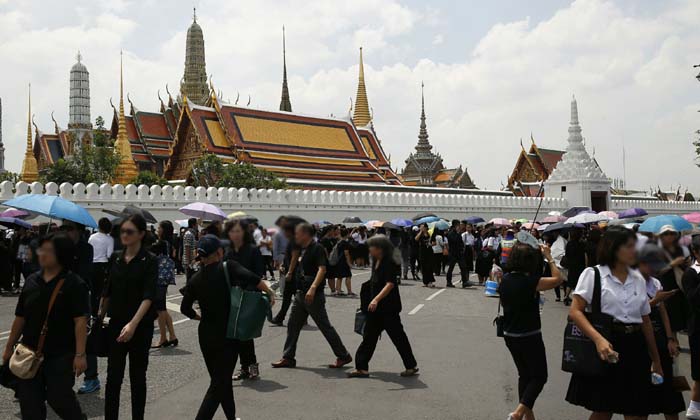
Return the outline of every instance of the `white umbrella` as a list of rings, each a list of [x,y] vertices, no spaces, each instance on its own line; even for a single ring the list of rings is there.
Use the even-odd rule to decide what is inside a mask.
[[[195,202],[187,205],[179,209],[180,212],[188,216],[195,217],[200,219],[209,220],[223,220],[226,218],[226,214],[220,209],[216,206],[208,203],[199,202]]]
[[[610,219],[604,215],[597,214],[593,213],[579,213],[579,214],[568,219],[567,219],[565,223],[572,224],[586,224],[597,223],[601,221],[607,221]]]

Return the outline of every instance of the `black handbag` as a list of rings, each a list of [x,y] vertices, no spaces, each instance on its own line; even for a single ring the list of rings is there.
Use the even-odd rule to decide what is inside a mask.
[[[355,314],[354,327],[354,332],[362,336],[363,336],[367,318],[367,315],[361,310],[363,309],[357,309]]]
[[[116,341],[116,337],[111,337],[112,335],[109,325],[100,320],[97,320],[91,330],[88,340],[92,347],[94,354],[98,357],[108,357],[112,343]]]
[[[492,324],[496,327],[496,331],[497,337],[504,337],[504,317],[501,313],[501,302],[499,297],[497,315],[494,319]]]
[[[4,364],[0,366],[0,386],[4,387],[9,389],[16,390],[19,380],[19,378],[12,373],[9,367],[9,360],[8,363]]]
[[[604,376],[609,366],[607,362],[600,359],[595,343],[568,317],[564,333],[564,337],[562,361],[562,371],[585,376]],[[598,268],[594,267],[595,273],[594,288],[591,305],[592,312],[583,313],[591,324],[604,338],[609,339],[613,320],[612,316],[605,314],[601,312],[601,277]]]

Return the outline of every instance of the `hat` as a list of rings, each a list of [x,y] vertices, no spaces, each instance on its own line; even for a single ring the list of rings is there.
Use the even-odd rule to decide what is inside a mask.
[[[658,234],[661,235],[668,233],[672,233],[676,234],[679,232],[678,231],[674,226],[670,225],[665,225],[661,227]]]
[[[199,257],[207,257],[211,255],[223,247],[221,242],[219,238],[211,234],[207,234],[200,239],[197,246],[197,253]]]
[[[658,246],[654,244],[646,244],[639,250],[638,255],[638,262],[641,263],[648,264],[652,269],[654,273],[658,273],[661,269],[665,267],[667,264],[663,250]]]

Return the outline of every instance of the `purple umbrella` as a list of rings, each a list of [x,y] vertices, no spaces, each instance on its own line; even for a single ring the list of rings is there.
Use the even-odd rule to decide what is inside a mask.
[[[31,229],[32,225],[25,221],[18,218],[10,217],[0,217],[0,225],[5,226],[9,228],[16,228],[21,227]]]
[[[17,208],[9,208],[1,213],[0,212],[0,217],[13,218],[22,218],[30,215],[29,214],[29,213],[23,210],[15,209]]]
[[[618,215],[619,219],[635,218],[642,217],[648,215],[647,211],[643,209],[639,208],[630,208],[619,213]]]
[[[200,202],[195,202],[187,205],[179,209],[180,212],[188,216],[197,218],[205,220],[223,220],[226,218],[226,214],[220,209],[216,206],[211,204]]]

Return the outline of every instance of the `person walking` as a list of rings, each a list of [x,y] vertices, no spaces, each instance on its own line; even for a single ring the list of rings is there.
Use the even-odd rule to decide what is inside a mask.
[[[338,242],[337,233],[337,227],[332,225],[324,228],[320,231],[318,243],[324,247],[329,257]],[[328,261],[328,264],[326,272],[326,280],[330,289],[331,296],[341,296],[340,290],[336,290],[336,278],[337,280],[335,265],[332,261]]]
[[[409,258],[409,264],[412,276],[412,280],[416,281],[420,281],[421,277],[418,273],[421,269],[419,264],[420,248],[419,242],[416,240],[416,236],[419,230],[419,226],[414,226],[411,228],[406,228],[407,241],[409,242],[410,251]]]
[[[281,229],[287,240],[287,246],[285,252],[284,260],[281,266],[284,276],[282,280],[284,284],[282,292],[282,304],[279,311],[273,318],[271,322],[273,325],[282,326],[287,313],[292,303],[293,298],[296,293],[296,269],[300,253],[300,249],[294,239],[294,233],[296,225],[289,223],[284,223]]]
[[[266,228],[262,227],[260,230],[261,234],[260,241],[258,245],[263,261],[263,266],[265,270],[263,274],[263,280],[267,280],[266,276],[266,272],[269,272],[270,276],[269,280],[274,283],[275,279],[275,270],[273,262],[273,239]]]
[[[239,341],[226,338],[226,333],[230,311],[230,287],[238,287],[248,290],[252,288],[266,292],[270,298],[270,303],[274,305],[274,295],[261,280],[259,275],[250,271],[234,260],[227,260],[224,266],[224,250],[221,242],[215,235],[205,235],[198,242],[198,256],[202,265],[200,270],[194,275],[184,290],[184,294],[180,309],[181,313],[191,319],[199,321],[198,334],[200,347],[210,379],[210,384],[194,420],[211,420],[220,406],[228,420],[236,420],[236,410],[231,379],[241,346]],[[196,301],[199,306],[199,313],[193,307]],[[224,270],[228,270],[228,277]]]
[[[131,389],[131,420],[143,420],[147,395],[146,376],[148,365],[149,351],[153,334],[153,323],[155,319],[155,312],[152,303],[155,297],[158,272],[157,258],[146,249],[142,242],[147,232],[146,220],[140,215],[132,215],[121,224],[120,233],[123,250],[115,252],[111,258],[111,266],[100,309],[99,318],[103,319],[106,313],[110,318],[109,328],[110,346],[108,358],[107,379],[105,397],[105,420],[117,420],[119,415],[121,388],[126,367],[126,359],[129,358],[129,373]]]
[[[262,278],[265,269],[262,255],[254,240],[253,234],[254,230],[250,229],[250,225],[244,219],[233,219],[226,222],[224,229],[224,236],[230,241],[230,245],[226,250],[224,259],[228,261],[231,260],[237,262],[260,278]],[[240,347],[241,367],[240,372],[233,376],[233,380],[237,381],[247,379],[258,379],[259,375],[259,367],[255,351],[254,340],[240,341]]]
[[[586,250],[586,246],[582,240],[583,233],[581,229],[575,228],[569,232],[569,239],[565,246],[565,253],[560,262],[567,270],[567,281],[565,287],[565,291],[564,304],[568,307],[571,303],[571,299],[570,294],[576,287],[579,278],[584,269],[588,267]]]
[[[445,252],[448,251],[448,246],[446,241],[441,230],[435,227],[431,236],[431,245],[433,253],[432,258],[432,264],[433,272],[434,276],[440,276],[444,271],[444,269],[446,258]]]
[[[335,287],[336,292],[342,294],[342,285],[343,279],[345,280],[347,295],[354,298],[356,295],[352,289],[352,263],[350,237],[350,232],[347,228],[343,227],[340,230],[340,239],[336,246],[339,259],[338,263],[334,267],[336,280]]]
[[[592,412],[590,420],[609,420],[613,414],[622,414],[626,420],[647,418],[649,411],[647,403],[650,392],[650,366],[653,373],[663,375],[661,364],[649,315],[651,311],[647,294],[646,282],[639,272],[631,268],[636,261],[636,235],[632,231],[620,226],[612,226],[607,229],[601,240],[598,253],[599,266],[584,270],[575,289],[569,315],[580,331],[594,342],[599,358],[610,363],[604,374],[599,376],[572,375],[565,400],[572,404],[583,407]],[[601,312],[613,318],[610,337],[603,337],[585,316],[584,311],[593,301],[595,284],[600,281],[600,304]]]
[[[428,225],[425,223],[419,226],[419,230],[414,239],[417,242],[419,251],[419,261],[422,279],[424,287],[434,287],[435,279],[433,268],[434,259],[433,254],[433,247],[432,249],[430,234],[428,230]]]
[[[326,301],[323,288],[327,263],[327,256],[324,248],[314,241],[314,227],[307,223],[302,223],[295,227],[295,241],[302,248],[297,267],[298,290],[293,301],[282,360],[271,364],[275,368],[292,368],[296,366],[296,353],[299,334],[310,315],[331,347],[337,359],[333,364],[329,365],[330,368],[341,368],[352,362],[352,358],[345,347],[341,339],[329,320],[325,305]]]
[[[547,380],[547,365],[545,347],[542,337],[540,313],[540,293],[557,287],[562,281],[557,267],[552,258],[550,249],[546,246],[537,246],[536,239],[532,238],[532,244],[519,242],[510,250],[505,274],[499,287],[500,303],[503,308],[503,322],[504,340],[518,371],[518,384],[519,404],[509,416],[509,420],[535,420],[533,411],[534,405]],[[551,269],[551,277],[543,277],[543,260],[546,260]]]
[[[686,410],[682,392],[673,390],[673,363],[673,358],[677,357],[679,353],[678,340],[671,328],[668,315],[665,308],[665,301],[676,292],[665,292],[659,280],[653,276],[666,265],[663,251],[656,244],[646,244],[638,251],[638,269],[646,281],[647,293],[651,310],[650,317],[663,372],[663,376],[667,379],[662,384],[652,387],[648,401],[649,407],[649,414],[663,414],[666,420],[678,420],[680,412]]]
[[[34,378],[18,380],[17,391],[22,419],[45,420],[47,416],[46,402],[62,420],[78,420],[87,419],[82,410],[73,390],[75,379],[87,369],[86,353],[87,321],[90,311],[88,287],[83,280],[69,269],[73,262],[75,251],[75,243],[63,233],[49,235],[40,240],[38,254],[40,270],[27,278],[16,305],[15,316],[2,357],[3,365],[8,363],[19,340],[27,347],[38,350],[42,346],[43,360]]]
[[[196,256],[196,245],[198,237],[198,223],[196,218],[190,218],[188,221],[188,227],[182,238],[182,264],[185,269],[186,279],[189,280],[197,269]]]
[[[694,261],[690,267],[685,270],[682,279],[683,290],[690,309],[688,324],[688,339],[690,351],[691,377],[693,381],[691,392],[691,400],[687,409],[686,414],[687,419],[700,420],[700,235],[696,235],[692,238],[691,245],[691,250]]]
[[[464,258],[465,250],[465,245],[462,236],[459,220],[453,220],[451,228],[447,235],[448,253],[449,262],[446,277],[446,283],[447,287],[454,287],[452,281],[452,277],[455,265],[458,265],[460,269],[461,281],[463,287],[468,287],[469,285],[468,271],[466,267],[466,263]]]
[[[351,378],[364,378],[369,377],[369,363],[374,353],[380,334],[385,330],[402,358],[405,369],[400,375],[405,377],[416,375],[419,370],[411,346],[400,319],[401,301],[398,283],[400,261],[394,260],[394,247],[388,238],[383,235],[376,235],[368,240],[369,253],[373,261],[372,274],[370,279],[362,285],[361,294],[361,308],[366,317],[366,322],[363,332],[363,339],[356,353],[356,369],[347,375]]]
[[[159,341],[157,345],[152,346],[152,348],[158,348],[177,347],[179,344],[179,340],[176,335],[172,318],[166,307],[168,291],[169,285],[175,285],[175,263],[172,257],[172,243],[174,235],[174,227],[170,221],[161,221],[158,225],[157,234],[158,240],[151,248],[151,252],[156,256],[158,264],[158,279],[155,298],[154,297],[153,306],[157,314],[157,319],[159,330]]]
[[[462,281],[462,288],[467,288],[473,285],[469,280],[470,274],[474,269],[474,252],[476,240],[473,231],[473,225],[466,223],[465,224],[463,232],[461,236],[464,248],[464,258],[463,256],[465,274],[467,282]]]
[[[665,225],[660,230],[658,244],[663,250],[667,264],[659,272],[658,277],[665,291],[676,291],[673,295],[669,297],[665,303],[666,309],[668,313],[672,329],[675,333],[687,329],[688,319],[688,315],[690,310],[683,292],[680,288],[682,281],[683,274],[688,267],[690,262],[690,251],[679,243],[680,235],[678,231],[671,225]]]

